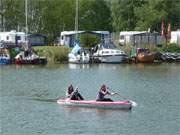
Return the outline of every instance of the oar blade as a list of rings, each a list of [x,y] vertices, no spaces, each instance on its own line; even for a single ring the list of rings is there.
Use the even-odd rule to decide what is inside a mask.
[[[133,107],[136,107],[137,105],[137,103],[133,101],[130,100],[130,102],[131,102]]]

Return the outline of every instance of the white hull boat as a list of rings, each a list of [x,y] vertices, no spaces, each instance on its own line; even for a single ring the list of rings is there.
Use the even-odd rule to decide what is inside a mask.
[[[110,43],[103,43],[98,45],[97,45],[94,50],[95,52],[93,53],[93,57],[94,59],[98,59],[100,62],[105,63],[122,63],[123,61],[127,56],[124,52],[124,51],[121,50],[116,48],[114,44]]]

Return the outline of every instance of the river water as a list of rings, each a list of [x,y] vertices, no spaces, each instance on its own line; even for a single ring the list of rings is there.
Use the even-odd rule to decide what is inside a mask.
[[[119,64],[111,65],[111,64],[77,65],[70,64],[39,66],[18,66],[12,65],[0,67],[0,134],[3,135],[176,135],[180,134],[180,65],[171,63],[170,64],[164,63],[162,64],[131,64],[133,65]],[[67,87],[71,83],[75,86],[79,86],[79,90],[85,99],[95,99],[98,90],[101,84],[107,84],[115,92],[117,92],[124,96],[127,96],[138,104],[135,108],[134,106],[131,111],[113,110],[87,109],[89,108],[64,107],[57,104],[55,99],[65,97],[65,91]],[[112,96],[113,100],[123,100],[120,97]]]

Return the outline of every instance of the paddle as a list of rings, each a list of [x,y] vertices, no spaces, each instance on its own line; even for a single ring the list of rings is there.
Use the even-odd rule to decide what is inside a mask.
[[[137,106],[137,103],[133,101],[127,97],[123,96],[120,94],[116,92],[113,92],[109,94],[112,95],[116,95],[125,99],[132,103],[133,106]],[[111,90],[113,89],[108,88]]]

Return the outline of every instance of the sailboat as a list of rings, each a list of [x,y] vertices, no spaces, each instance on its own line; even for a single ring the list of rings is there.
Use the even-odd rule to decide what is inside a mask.
[[[89,63],[90,59],[89,53],[84,49],[80,47],[80,44],[78,40],[78,7],[79,3],[78,5],[78,0],[76,0],[76,8],[75,23],[75,38],[74,47],[70,53],[68,55],[69,61],[70,63],[81,64],[85,64]]]
[[[74,48],[72,49],[71,53],[68,54],[69,61],[70,63],[81,64],[85,64],[89,63],[90,59],[89,53],[84,49],[79,46],[79,42],[76,41],[75,44]]]
[[[15,64],[45,64],[47,63],[47,59],[44,57],[40,57],[34,53],[31,47],[29,47],[27,37],[28,30],[27,25],[27,0],[25,0],[25,26],[26,24],[25,31],[25,40],[24,51],[21,51],[15,58]]]

